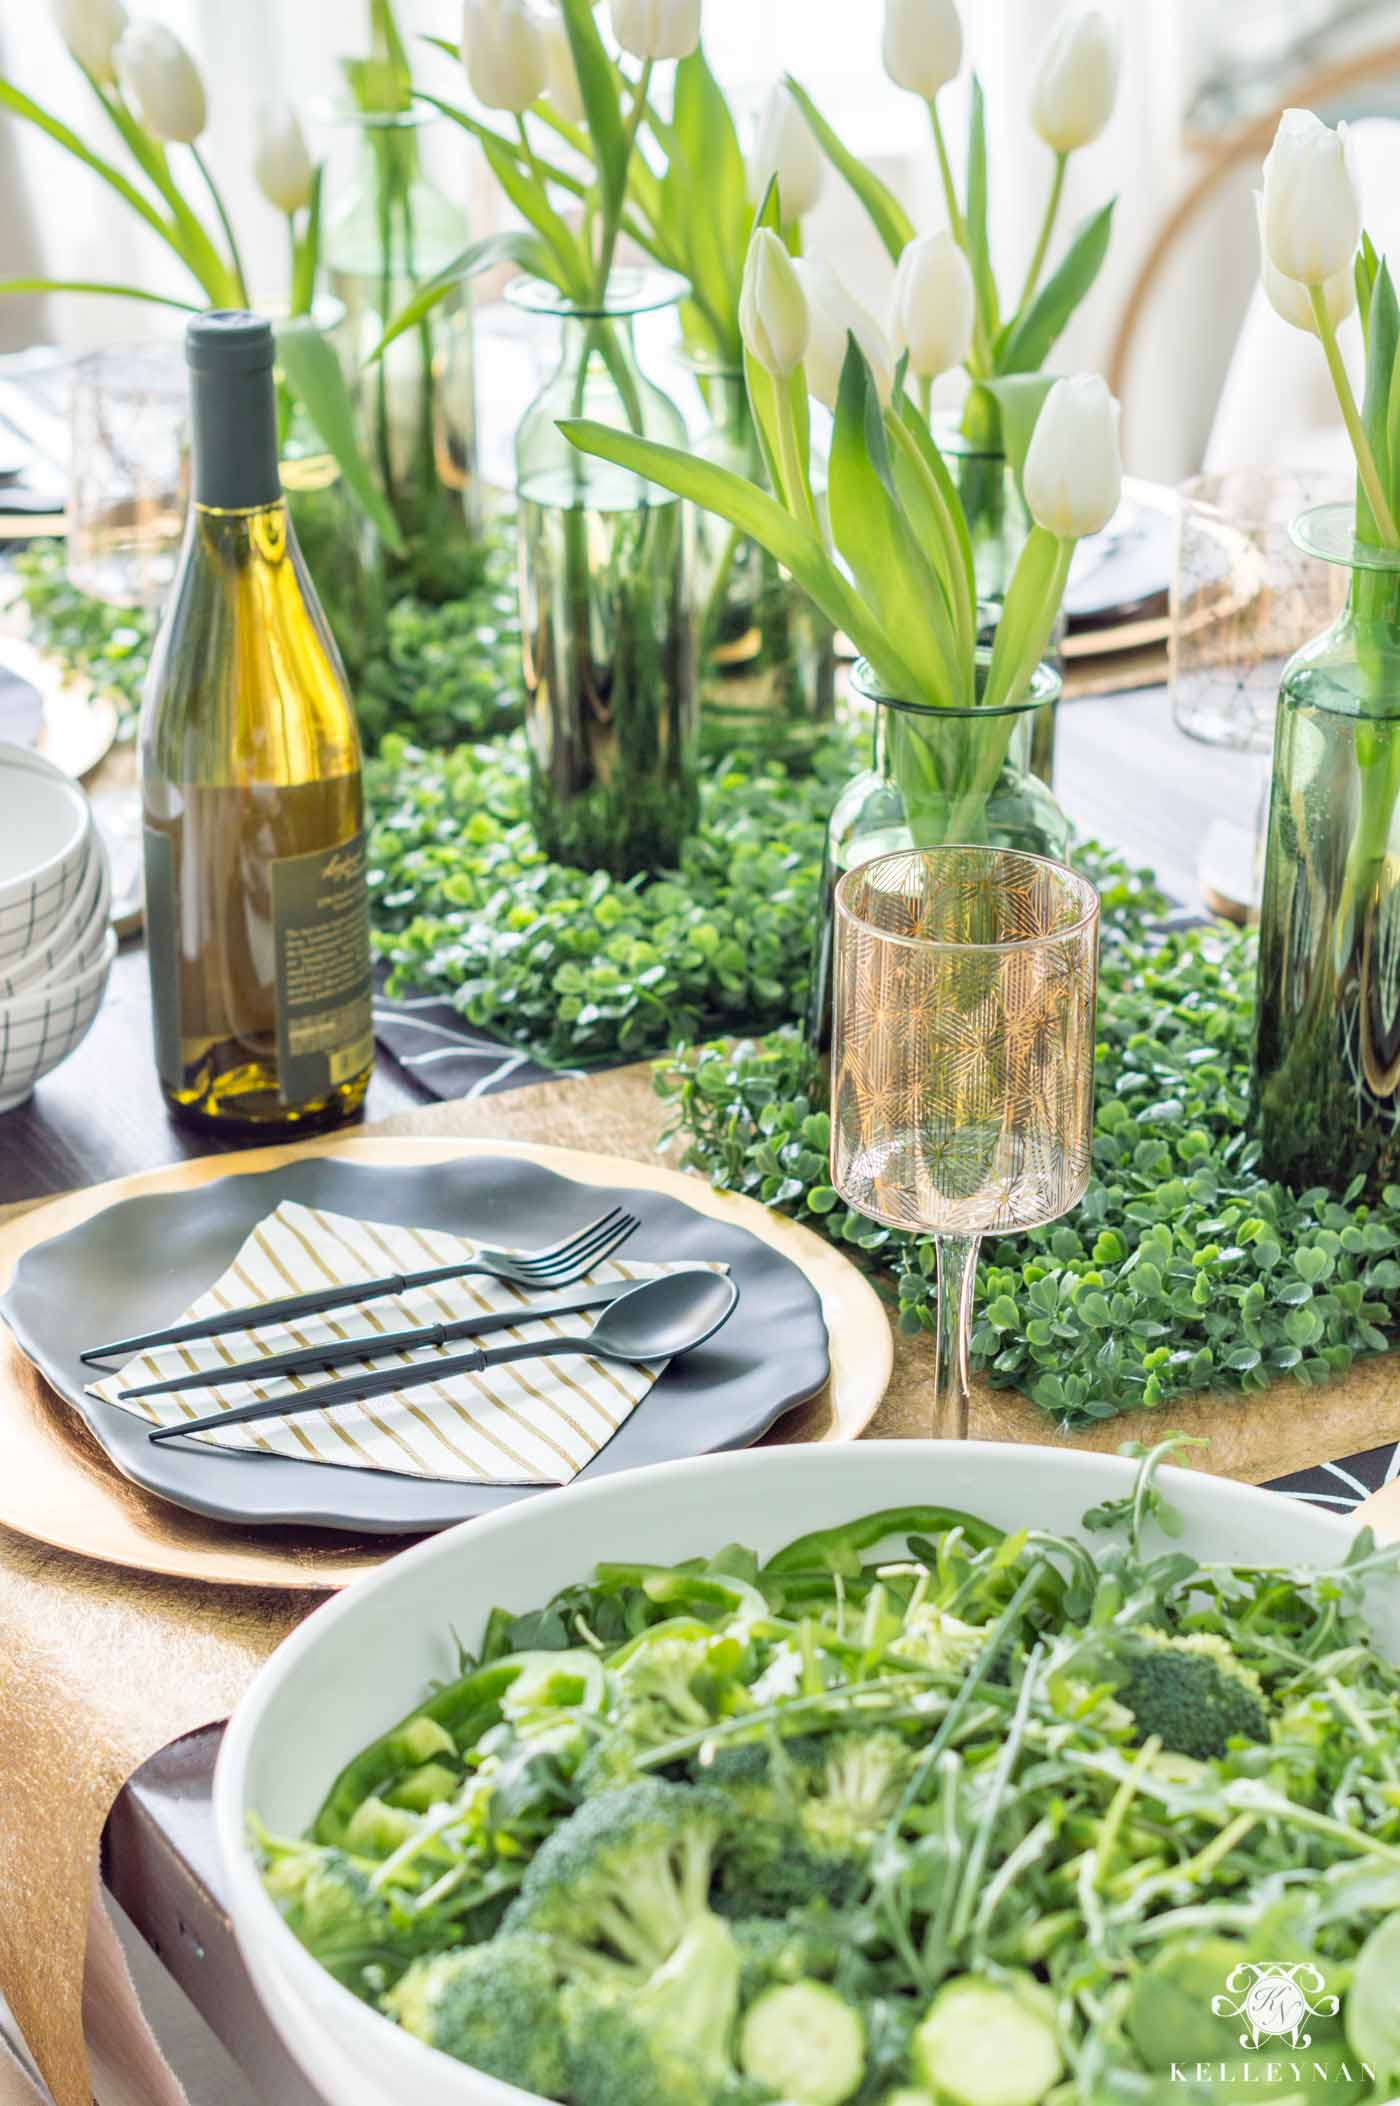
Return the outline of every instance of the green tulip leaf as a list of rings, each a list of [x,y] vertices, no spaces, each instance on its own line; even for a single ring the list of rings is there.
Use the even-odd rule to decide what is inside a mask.
[[[1023,477],[1026,459],[1034,429],[1044,403],[1058,376],[1037,372],[1008,375],[981,383],[999,406],[1002,447],[1019,483]]]
[[[577,239],[533,176],[525,172],[511,148],[483,126],[481,133],[483,149],[492,171],[510,201],[539,235],[548,267],[544,273],[570,300],[587,301],[591,291],[587,262]]]
[[[912,699],[932,698],[949,705],[960,698],[959,666],[939,577],[899,501],[879,396],[870,367],[853,334],[848,339],[837,402],[831,447],[828,504],[833,539],[860,591],[888,635],[899,638],[901,651],[915,671],[917,686]]]
[[[690,453],[590,420],[565,420],[559,426],[565,437],[582,451],[622,467],[721,518],[758,543],[791,573],[836,628],[843,629],[892,693],[924,699],[915,675],[864,599],[832,561],[817,534],[786,511],[778,501],[741,476]]]
[[[1396,359],[1400,349],[1400,312],[1388,264],[1381,261],[1372,293],[1369,310],[1363,420],[1382,486],[1388,498],[1393,497],[1400,447],[1392,441],[1400,436],[1393,427],[1400,418],[1400,390],[1393,387]],[[1362,485],[1358,494],[1358,532],[1362,539],[1379,539],[1371,506]]]
[[[36,278],[11,278],[0,280],[0,295],[26,294],[75,293],[130,299],[166,307],[188,313],[204,312],[200,305],[127,284],[101,281]]]
[[[533,277],[550,277],[550,255],[537,235],[518,228],[484,237],[470,245],[432,276],[416,287],[408,302],[393,319],[367,361],[377,360],[392,342],[421,323],[438,305],[458,291],[464,281],[503,262],[516,262]]]
[[[1116,201],[1111,201],[1079,226],[1060,262],[1025,311],[1008,326],[996,350],[995,363],[998,373],[1006,374],[1038,371],[1097,277],[1108,250]]]
[[[745,162],[728,104],[699,47],[677,66],[674,116],[670,130],[668,159],[658,196],[658,220],[676,242],[693,297],[713,336],[715,352],[729,365],[738,365],[741,347],[738,312],[744,265],[755,217],[748,196]]]
[[[290,291],[290,312],[295,316],[310,313],[313,304],[320,263],[321,229],[324,176],[324,162],[315,168],[305,226],[300,237],[294,239],[292,281]]]
[[[595,21],[592,0],[558,0],[570,43],[598,176],[603,223],[611,224],[621,212],[627,191],[630,145],[620,103],[621,77],[605,47]]]
[[[966,196],[966,250],[974,281],[978,313],[989,342],[995,340],[1000,327],[999,299],[991,260],[989,226],[989,189],[985,102],[979,78],[974,72],[971,83]]]
[[[1048,645],[1063,596],[1077,542],[1060,538],[1038,525],[1033,527],[1016,563],[996,631],[992,661],[982,698],[988,707],[1007,707],[1022,699]]]
[[[976,641],[977,603],[974,556],[964,508],[946,465],[923,417],[902,389],[895,396],[891,428],[896,441],[895,468],[902,499],[918,524],[913,505],[921,499],[931,514],[924,542],[937,561],[961,655],[970,666]],[[929,487],[915,494],[912,471],[915,463]]]
[[[277,332],[278,361],[289,387],[304,407],[339,468],[347,486],[387,546],[395,555],[404,552],[399,526],[368,467],[357,440],[353,404],[340,361],[325,335],[311,317],[302,315],[280,325]]]
[[[804,114],[811,129],[828,160],[856,195],[892,261],[897,263],[904,250],[915,237],[915,226],[891,190],[845,147],[829,122],[824,118],[806,90],[789,73],[785,82]]]

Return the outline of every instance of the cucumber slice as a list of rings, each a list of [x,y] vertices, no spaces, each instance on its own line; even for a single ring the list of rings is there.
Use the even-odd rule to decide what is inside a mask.
[[[463,1781],[457,1771],[440,1762],[432,1761],[422,1765],[405,1776],[389,1795],[388,1803],[395,1807],[424,1813],[432,1806],[454,1797]]]
[[[393,1753],[406,1766],[424,1764],[437,1755],[455,1756],[456,1748],[451,1734],[435,1720],[424,1713],[420,1713],[404,1723],[392,1736]]]
[[[1051,2005],[1040,1985],[1028,1977],[1012,1985],[972,1976],[952,1978],[940,1989],[913,2039],[915,2071],[930,2090],[959,2106],[1038,2106],[1056,2084],[1063,2067]]]
[[[739,2044],[740,2068],[792,2106],[842,2106],[860,2087],[865,2069],[865,2032],[860,2014],[826,1984],[807,1979],[772,1989],[759,1998],[743,2020]]]

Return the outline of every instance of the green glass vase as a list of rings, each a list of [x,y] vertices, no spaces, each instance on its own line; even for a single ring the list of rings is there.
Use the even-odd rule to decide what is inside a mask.
[[[617,270],[598,308],[574,308],[551,284],[519,279],[508,291],[515,305],[556,320],[560,333],[560,364],[522,421],[515,441],[526,713],[534,820],[542,846],[556,862],[626,877],[673,868],[697,817],[697,651],[692,599],[690,510],[681,501],[624,469],[573,448],[557,428],[564,419],[587,417],[678,447],[687,443],[684,421],[671,399],[643,374],[637,359],[633,320],[679,299],[684,283],[667,274]]]
[[[378,358],[373,355],[386,328],[423,281],[448,267],[469,241],[465,216],[422,175],[417,135],[434,114],[419,106],[400,112],[336,111],[359,132],[359,173],[352,190],[328,217],[324,246],[329,287],[345,306],[362,446],[375,467],[407,545],[400,567],[412,589],[429,599],[445,600],[468,592],[478,575],[480,523],[472,322],[469,286],[465,280],[416,327],[400,336]]]
[[[828,730],[836,714],[835,630],[770,552],[711,513],[699,512],[695,521],[702,752],[715,759],[730,753],[778,757],[801,770]],[[703,458],[762,486],[766,476],[743,371],[693,362],[693,368],[710,420],[695,449]]]
[[[1293,530],[1302,549],[1352,571],[1347,604],[1331,627],[1288,662],[1280,686],[1261,909],[1254,1071],[1254,1115],[1264,1171],[1295,1188],[1345,1189],[1360,1177],[1373,1191],[1400,1178],[1400,552],[1358,542],[1350,506],[1331,505],[1303,514]]]

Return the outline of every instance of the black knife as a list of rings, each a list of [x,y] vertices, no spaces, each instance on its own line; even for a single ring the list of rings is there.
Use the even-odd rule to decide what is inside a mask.
[[[519,1305],[504,1311],[485,1311],[444,1324],[343,1340],[332,1340],[236,1364],[197,1370],[118,1392],[124,1400],[243,1382],[258,1383],[279,1375],[294,1374],[356,1362],[375,1361],[397,1353],[487,1334],[533,1322],[605,1308],[641,1282],[628,1280],[593,1289],[567,1299],[537,1306]]]

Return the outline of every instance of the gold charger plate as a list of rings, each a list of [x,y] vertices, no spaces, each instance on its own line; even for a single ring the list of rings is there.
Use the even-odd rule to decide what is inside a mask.
[[[116,1471],[70,1406],[54,1393],[0,1324],[0,1525],[53,1547],[131,1569],[225,1585],[333,1590],[383,1564],[404,1542],[232,1526],[186,1512],[138,1489]],[[311,1154],[334,1155],[362,1165],[429,1163],[506,1150],[576,1180],[666,1192],[695,1210],[747,1230],[796,1264],[819,1293],[828,1330],[832,1376],[822,1393],[781,1420],[772,1437],[781,1442],[851,1440],[868,1426],[890,1381],[894,1342],[881,1298],[856,1267],[811,1232],[740,1196],[716,1192],[698,1178],[658,1165],[548,1145],[455,1138],[360,1137],[258,1150],[241,1156],[202,1158],[73,1193],[22,1215],[0,1229],[0,1282],[7,1286],[20,1255],[120,1201],[147,1193],[184,1191],[220,1178],[266,1171]]]

